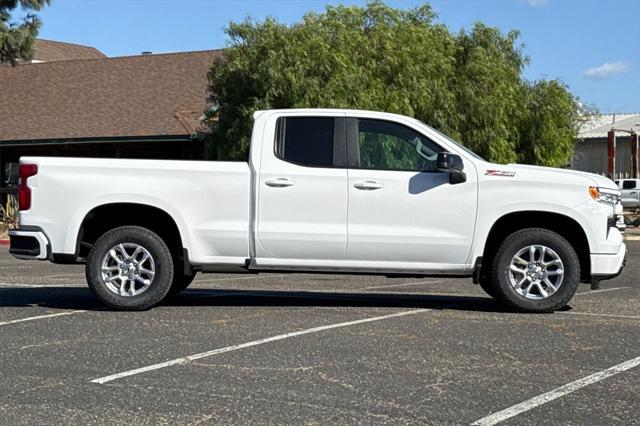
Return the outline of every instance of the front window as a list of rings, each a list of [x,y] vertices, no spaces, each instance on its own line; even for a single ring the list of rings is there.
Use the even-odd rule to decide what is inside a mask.
[[[622,189],[635,189],[636,187],[636,181],[632,180],[624,180],[623,183]]]
[[[437,154],[443,150],[437,145],[419,133],[405,126],[391,122],[379,120],[358,119],[358,139],[360,168],[381,170],[416,171],[435,171]]]

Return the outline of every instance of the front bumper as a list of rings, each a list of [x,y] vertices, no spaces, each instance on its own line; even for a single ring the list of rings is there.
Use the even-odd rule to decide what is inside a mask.
[[[625,263],[626,257],[626,245],[622,242],[617,254],[591,254],[591,275],[601,280],[612,278],[619,275]]]
[[[21,259],[28,259],[47,260],[50,256],[50,245],[47,237],[40,229],[29,229],[19,228],[9,231],[10,242],[9,253],[15,257]]]
[[[623,209],[623,205],[619,202],[614,207],[614,214],[611,219],[613,223],[612,226],[616,227],[621,233],[624,233],[626,229],[626,225],[624,219]]]

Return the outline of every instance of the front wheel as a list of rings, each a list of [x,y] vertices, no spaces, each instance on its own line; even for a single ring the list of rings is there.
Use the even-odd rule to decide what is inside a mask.
[[[580,266],[578,256],[570,243],[557,233],[542,228],[530,228],[515,232],[506,238],[495,255],[492,267],[492,289],[497,299],[513,309],[528,312],[552,312],[566,306],[578,289],[580,274]]]
[[[169,293],[170,296],[174,296],[178,294],[184,290],[192,283],[196,276],[196,272],[192,272],[191,274],[180,274],[176,272],[174,275],[174,279]]]
[[[162,301],[169,292],[173,280],[174,266],[171,254],[165,242],[156,234],[148,229],[136,226],[124,226],[109,231],[99,238],[91,250],[87,259],[86,270],[87,279],[90,289],[101,302],[110,307],[119,310],[141,310],[148,309]]]

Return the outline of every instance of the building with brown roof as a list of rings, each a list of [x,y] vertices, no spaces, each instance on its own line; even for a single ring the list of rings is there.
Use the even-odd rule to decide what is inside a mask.
[[[107,58],[107,56],[94,47],[55,41],[40,39],[36,39],[33,48],[33,58],[31,62],[48,62],[74,60]]]
[[[65,60],[0,67],[0,91],[2,98],[0,105],[0,183],[7,184],[14,180],[19,157],[39,155],[139,158],[161,158],[184,159],[197,158],[202,151],[201,132],[201,120],[206,109],[208,81],[207,76],[211,64],[221,51],[206,51],[124,57]]]

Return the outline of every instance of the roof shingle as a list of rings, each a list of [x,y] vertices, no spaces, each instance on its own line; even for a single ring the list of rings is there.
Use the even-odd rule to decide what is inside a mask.
[[[49,139],[159,136],[189,135],[193,133],[193,120],[186,120],[184,115],[193,117],[204,112],[208,86],[207,75],[213,59],[222,53],[218,50],[57,62],[49,62],[0,67],[0,141],[15,141]]]
[[[38,61],[58,61],[105,58],[107,56],[94,47],[41,39],[36,39],[33,48],[33,60]]]

